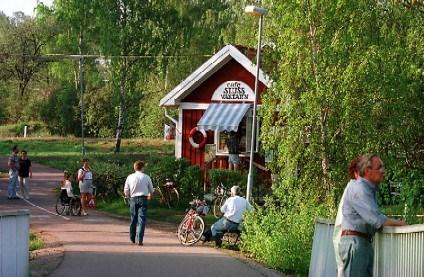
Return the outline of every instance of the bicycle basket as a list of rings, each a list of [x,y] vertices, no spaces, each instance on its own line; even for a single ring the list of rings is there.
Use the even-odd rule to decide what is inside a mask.
[[[190,208],[196,211],[197,214],[202,215],[207,215],[208,211],[209,213],[209,208],[205,201],[197,200],[197,199],[192,201],[188,204],[190,204]]]
[[[214,193],[215,191],[215,195],[223,195],[225,194],[225,190],[222,186],[218,186],[217,188],[216,186]]]
[[[209,211],[209,207],[206,205],[201,205],[197,207],[196,211],[199,215],[203,215],[205,216],[207,215]]]

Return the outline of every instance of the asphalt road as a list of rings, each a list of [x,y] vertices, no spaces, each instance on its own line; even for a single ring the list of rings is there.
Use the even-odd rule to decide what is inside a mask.
[[[58,238],[63,244],[65,253],[63,261],[58,268],[54,271],[49,276],[150,276],[232,276],[281,276],[276,272],[265,268],[255,263],[240,259],[220,250],[199,244],[189,247],[180,245],[174,233],[164,230],[149,227],[148,221],[144,241],[144,246],[137,246],[129,242],[128,231],[128,222],[91,210],[88,216],[57,216],[55,210],[55,204],[56,198],[53,189],[59,186],[62,178],[62,172],[39,164],[33,164],[33,178],[31,184],[30,200],[7,200],[7,178],[0,179],[0,210],[21,209],[30,209],[30,223],[32,229],[49,233]],[[5,168],[7,161],[6,157],[0,157],[0,167]]]

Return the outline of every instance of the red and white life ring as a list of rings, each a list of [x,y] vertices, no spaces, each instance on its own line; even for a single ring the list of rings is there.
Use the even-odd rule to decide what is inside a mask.
[[[199,127],[195,127],[190,131],[189,136],[189,141],[192,147],[195,148],[203,148],[207,141],[207,133],[202,129],[197,128]],[[202,142],[196,143],[193,138],[196,132],[200,132],[203,136]]]

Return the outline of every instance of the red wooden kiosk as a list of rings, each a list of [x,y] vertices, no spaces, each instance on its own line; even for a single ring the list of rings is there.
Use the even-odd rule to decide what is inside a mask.
[[[252,110],[254,98],[254,91],[256,67],[245,53],[250,53],[244,48],[238,48],[232,45],[227,45],[209,59],[165,96],[161,100],[159,105],[165,108],[172,107],[178,107],[178,120],[171,118],[166,111],[166,116],[172,120],[176,126],[175,151],[176,158],[184,158],[204,169],[213,168],[228,168],[228,151],[224,143],[229,131],[237,131],[240,138],[241,159],[248,161],[251,141]],[[261,96],[271,84],[270,79],[260,70],[258,106],[260,110]],[[260,169],[264,170],[264,158],[255,153],[255,165]],[[256,141],[256,153],[260,145]]]

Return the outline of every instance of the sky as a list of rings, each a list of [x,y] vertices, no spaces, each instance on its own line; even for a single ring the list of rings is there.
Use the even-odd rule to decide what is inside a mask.
[[[26,15],[34,16],[34,9],[37,3],[37,0],[0,0],[0,10],[8,16],[10,17],[14,15],[12,14],[17,11],[22,11]],[[38,0],[38,2],[42,2],[46,5],[51,6],[53,0]]]

